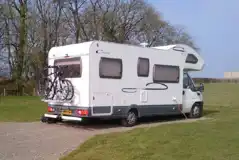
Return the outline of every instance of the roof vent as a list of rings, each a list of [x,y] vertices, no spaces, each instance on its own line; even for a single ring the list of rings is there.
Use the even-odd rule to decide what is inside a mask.
[[[176,46],[172,48],[174,49],[173,50],[182,52],[186,52],[185,51],[183,47]]]

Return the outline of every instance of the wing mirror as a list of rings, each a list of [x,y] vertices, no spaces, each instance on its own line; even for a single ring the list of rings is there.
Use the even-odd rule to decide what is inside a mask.
[[[204,92],[204,84],[202,83],[201,82],[199,88],[198,86],[198,91],[203,92]]]

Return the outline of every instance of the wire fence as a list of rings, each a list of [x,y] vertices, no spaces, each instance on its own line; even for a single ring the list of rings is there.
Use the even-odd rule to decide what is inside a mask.
[[[20,96],[20,92],[16,89],[12,89],[2,88],[4,89],[0,90],[0,95],[3,96]],[[33,87],[32,91],[26,90],[23,88],[23,89],[22,93],[23,91],[23,96],[34,96],[38,95],[36,93],[36,89],[34,88]]]

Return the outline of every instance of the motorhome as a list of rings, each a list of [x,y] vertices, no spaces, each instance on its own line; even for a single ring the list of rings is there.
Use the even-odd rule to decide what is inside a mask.
[[[198,52],[186,45],[178,44],[165,46],[151,47],[146,47],[102,41],[90,41],[88,42],[55,47],[51,48],[48,55],[48,65],[68,65],[68,70],[64,72],[64,77],[71,81],[74,87],[74,95],[71,101],[66,101],[48,100],[48,112],[44,114],[42,121],[49,121],[66,120],[81,121],[92,118],[120,118],[123,126],[134,126],[139,118],[147,116],[160,115],[169,115],[184,114],[192,118],[198,118],[202,116],[203,108],[203,99],[202,94],[204,85],[196,86],[189,75],[189,71],[201,71],[204,66],[204,61]]]

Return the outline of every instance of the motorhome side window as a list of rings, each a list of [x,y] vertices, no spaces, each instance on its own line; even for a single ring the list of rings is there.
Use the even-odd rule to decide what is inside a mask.
[[[101,57],[99,65],[99,74],[100,78],[117,79],[121,79],[122,77],[122,73],[123,67],[122,60],[117,58],[111,58]]]
[[[186,59],[186,63],[190,63],[195,64],[198,62],[197,56],[196,58],[195,55],[191,54],[188,54]]]
[[[54,65],[59,66],[60,66],[60,68],[63,73],[62,77],[65,78],[80,78],[82,74],[82,67],[81,58],[70,58],[66,59],[61,59],[55,60]]]
[[[148,58],[144,58],[140,57],[141,58],[138,58],[137,73],[139,77],[148,77],[149,73],[149,59]]]
[[[178,83],[179,81],[180,71],[179,66],[175,66],[163,65],[156,64],[154,65],[153,74],[153,82],[158,83],[156,82],[160,83],[158,82],[167,83]]]

